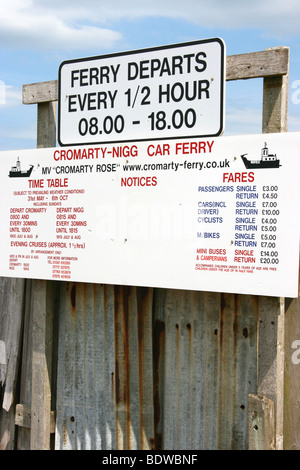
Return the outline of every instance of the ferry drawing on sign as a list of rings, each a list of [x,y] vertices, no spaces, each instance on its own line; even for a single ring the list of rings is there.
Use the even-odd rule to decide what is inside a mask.
[[[21,171],[21,164],[19,159],[18,157],[16,164],[16,166],[11,167],[11,169],[8,176],[11,177],[28,177],[30,176],[33,169],[33,165],[30,165],[30,168],[26,171]]]
[[[267,142],[265,144],[261,151],[261,159],[259,160],[249,160],[244,156],[248,154],[241,155],[242,161],[243,159],[244,164],[247,169],[274,168],[278,168],[282,165],[280,165],[280,161],[277,157],[276,154],[270,154],[267,146]]]

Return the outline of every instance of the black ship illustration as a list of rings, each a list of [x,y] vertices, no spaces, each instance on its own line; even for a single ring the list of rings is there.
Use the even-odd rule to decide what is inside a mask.
[[[30,176],[33,169],[33,165],[30,165],[30,168],[26,171],[21,171],[21,164],[19,159],[18,157],[16,164],[16,166],[11,167],[11,169],[9,173],[9,177],[28,177]]]
[[[276,155],[277,154],[270,154],[267,146],[267,142],[265,144],[261,151],[261,159],[259,160],[249,160],[244,156],[248,154],[241,155],[241,157],[247,169],[273,168],[279,168],[280,164],[280,162]]]

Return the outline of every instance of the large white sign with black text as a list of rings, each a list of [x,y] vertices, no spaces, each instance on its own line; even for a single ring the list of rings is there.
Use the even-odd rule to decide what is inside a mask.
[[[62,63],[59,69],[58,130],[58,140],[61,145],[75,145],[132,141],[209,136],[219,136],[223,131],[224,126],[225,76],[225,45],[221,39],[215,38],[174,45],[81,59],[70,60]]]
[[[153,142],[142,142],[0,152],[1,199],[0,214],[0,275],[4,276],[93,282],[278,296],[298,297],[299,245],[300,133],[286,133],[247,136],[164,140]]]

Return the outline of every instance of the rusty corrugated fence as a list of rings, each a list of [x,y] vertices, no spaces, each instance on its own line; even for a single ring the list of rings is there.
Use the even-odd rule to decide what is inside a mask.
[[[132,287],[66,283],[60,285],[59,308],[59,332],[56,443],[56,448],[61,449],[247,449],[247,399],[249,394],[257,390],[257,328],[258,310],[256,298],[247,296]]]

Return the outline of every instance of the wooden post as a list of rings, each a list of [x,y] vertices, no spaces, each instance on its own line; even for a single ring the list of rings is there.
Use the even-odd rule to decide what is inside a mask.
[[[300,356],[299,352],[300,338],[300,303],[299,299],[285,299],[285,319],[284,342],[285,346],[284,363],[284,393],[283,424],[283,449],[292,450],[300,450],[300,398],[299,394],[300,374]]]
[[[50,450],[51,419],[51,386],[52,352],[53,316],[53,310],[52,305],[48,303],[48,296],[50,285],[47,281],[41,280],[32,280],[33,313],[33,320],[32,343],[33,347],[32,364],[32,388],[31,411],[31,425],[30,444],[32,450]],[[55,147],[56,143],[56,102],[50,101],[38,103],[37,134],[37,148]]]
[[[37,128],[37,148],[56,147],[56,102],[51,102],[47,103],[38,103]]]
[[[287,132],[288,128],[288,109],[289,87],[289,48],[285,47],[272,49],[267,50],[269,51],[284,51],[287,55],[287,69],[285,75],[279,75],[264,77],[263,94],[263,133]]]
[[[21,355],[22,333],[22,329],[24,294],[24,279],[4,278],[0,278],[0,391],[0,450],[14,450],[15,441],[14,418],[14,409],[15,401],[18,391],[18,367]]]
[[[248,399],[249,427],[249,448],[252,450],[275,450],[275,419],[274,402],[268,398],[254,395],[249,395]]]
[[[52,363],[51,358],[52,354],[51,341],[52,320],[51,316],[51,312],[47,307],[47,282],[42,280],[34,280],[32,288],[33,302],[33,321],[32,342],[33,346],[32,361],[32,389],[31,412],[31,450],[45,450],[50,449],[50,424],[51,402],[51,371]]]
[[[277,450],[283,449],[283,427],[284,405],[284,354],[285,346],[284,342],[285,328],[285,298],[261,298],[260,303],[261,307],[260,311],[259,362],[258,366],[259,376],[259,392],[275,400],[276,408],[275,446]],[[284,74],[264,77],[263,94],[263,106],[262,129],[262,133],[269,133],[286,132],[288,128],[289,68],[289,48],[285,47],[267,49],[266,52],[276,52],[279,61],[279,56],[285,55],[286,70]]]

